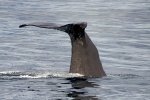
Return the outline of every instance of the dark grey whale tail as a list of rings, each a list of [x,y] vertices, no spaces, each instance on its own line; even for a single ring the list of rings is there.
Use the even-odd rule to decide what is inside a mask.
[[[78,23],[74,23],[63,25],[57,25],[53,23],[39,23],[23,24],[18,27],[21,28],[27,26],[33,26],[42,28],[53,29],[59,30],[65,32],[70,36],[72,47],[72,52],[70,68],[70,73],[78,73],[82,74],[86,77],[99,77],[106,76],[106,75],[103,69],[99,56],[97,48],[95,46],[85,31],[86,26],[87,28],[87,23],[85,22],[82,22]]]

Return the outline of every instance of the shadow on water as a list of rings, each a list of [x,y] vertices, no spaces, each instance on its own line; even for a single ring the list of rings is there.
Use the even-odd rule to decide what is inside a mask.
[[[99,100],[94,94],[94,96],[89,94],[87,90],[85,88],[89,87],[87,88],[93,88],[97,86],[98,86],[98,85],[92,82],[89,82],[87,79],[83,78],[67,78],[68,81],[69,79],[69,83],[65,83],[67,84],[71,84],[72,87],[67,92],[66,96],[72,98],[74,99],[72,100]]]

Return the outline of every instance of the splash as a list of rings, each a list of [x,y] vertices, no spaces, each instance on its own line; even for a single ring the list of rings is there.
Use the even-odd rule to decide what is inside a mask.
[[[41,71],[31,72],[27,72],[13,71],[2,71],[4,72],[0,72],[0,79],[29,79],[33,78],[31,79],[46,78],[68,78],[79,77],[83,77],[83,75],[76,73],[71,73],[63,72],[59,72],[45,71]]]

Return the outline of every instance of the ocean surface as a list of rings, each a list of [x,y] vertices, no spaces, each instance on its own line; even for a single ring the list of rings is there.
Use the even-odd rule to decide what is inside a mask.
[[[0,100],[150,100],[150,0],[0,0]],[[68,74],[71,54],[71,45],[69,37],[67,34],[59,31],[33,27],[23,28],[21,29],[17,27],[21,24],[36,22],[47,22],[61,24],[63,25],[74,22],[79,22],[84,21],[88,23],[88,27],[86,29],[87,34],[89,35],[96,46],[99,52],[103,67],[108,76],[102,78],[76,79],[72,78],[81,76],[78,74]]]

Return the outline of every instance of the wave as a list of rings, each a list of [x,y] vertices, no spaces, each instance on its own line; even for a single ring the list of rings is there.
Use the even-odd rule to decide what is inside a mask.
[[[70,78],[79,77],[83,77],[83,75],[77,73],[73,73],[61,72],[45,71],[41,71],[31,72],[27,72],[13,71],[2,71],[4,72],[0,72],[0,79],[31,79],[46,78]]]

